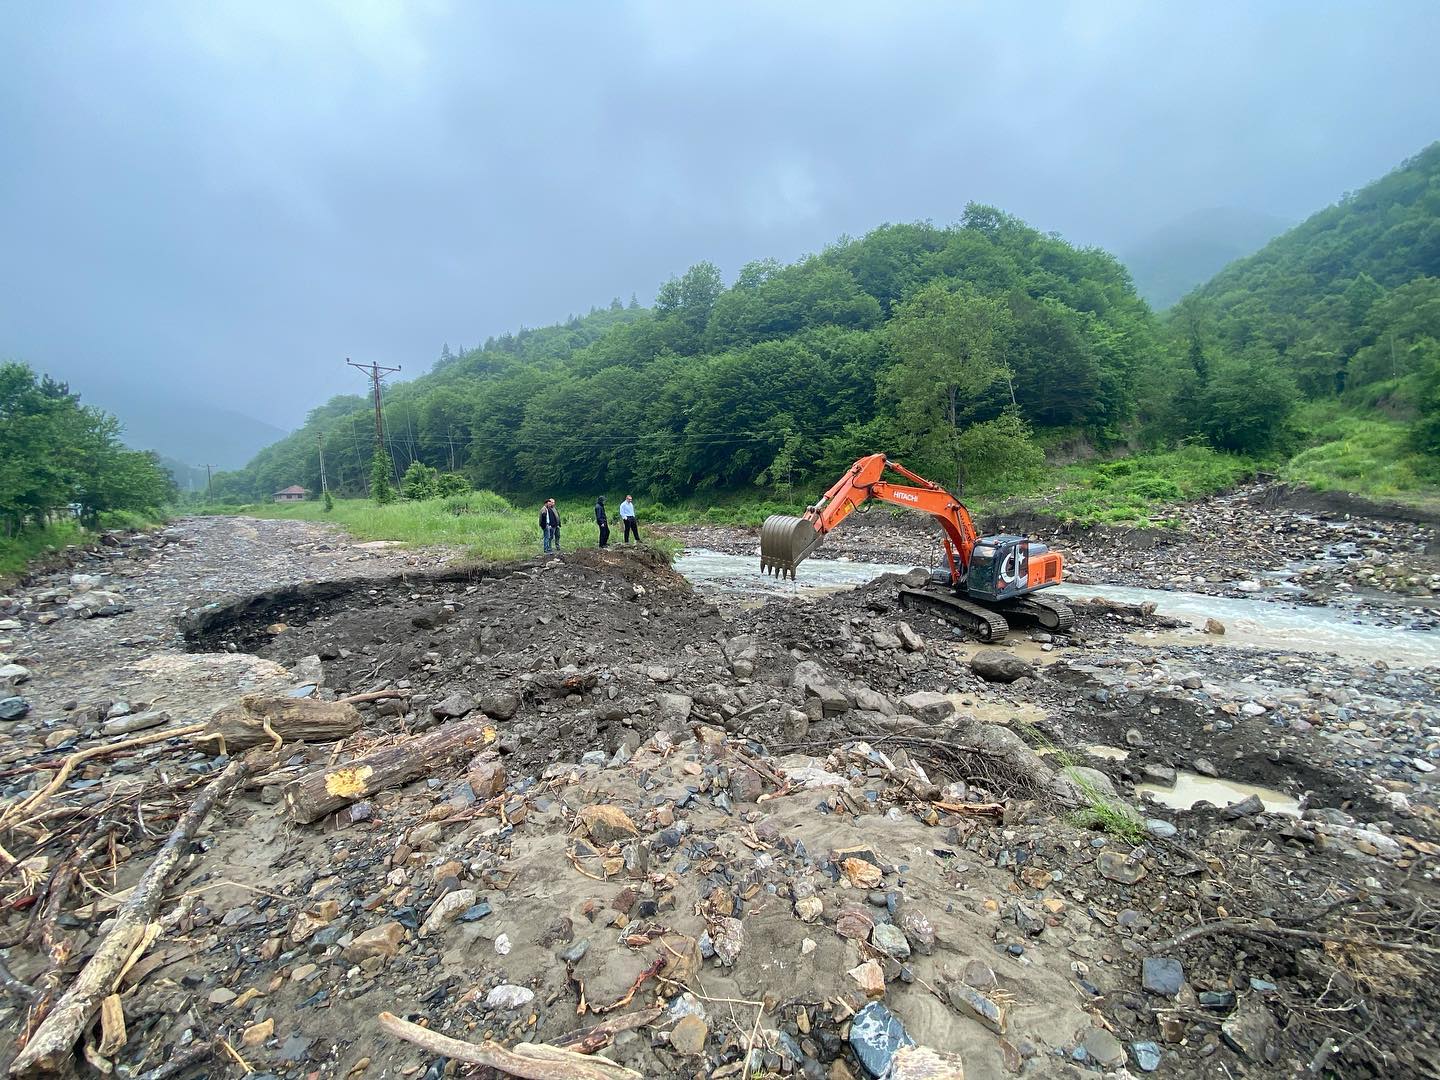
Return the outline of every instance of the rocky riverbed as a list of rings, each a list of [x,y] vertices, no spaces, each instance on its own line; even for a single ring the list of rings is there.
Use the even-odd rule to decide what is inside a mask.
[[[1003,647],[976,645],[936,618],[898,609],[893,576],[809,599],[696,587],[643,548],[473,569],[445,569],[438,553],[368,548],[302,524],[202,519],[32,582],[9,599],[1,649],[26,710],[8,720],[0,814],[10,866],[3,929],[10,977],[0,1024],[22,1035],[105,935],[106,922],[199,788],[244,753],[247,781],[204,825],[155,920],[159,931],[118,986],[125,1028],[96,1024],[79,1067],[133,1077],[193,1054],[176,1076],[439,1077],[472,1068],[424,1039],[426,1030],[467,1041],[521,1076],[502,1049],[544,1043],[576,1076],[960,1077],[1045,1076],[1407,1076],[1438,1070],[1434,869],[1440,835],[1431,776],[1440,760],[1440,670],[1431,665],[1316,651],[1303,640],[1260,649],[1140,606],[1094,600],[1065,635],[1018,630]],[[1275,527],[1311,527],[1244,494],[1188,512],[1271,536],[1217,559],[1199,539],[1150,549],[1055,538],[1090,579],[1267,597]],[[242,695],[353,712],[353,731],[338,742],[262,736],[252,751],[177,729]],[[1406,567],[1405,589],[1347,590],[1397,616],[1392,634],[1425,635],[1433,536],[1403,522],[1346,522],[1377,533],[1364,557]],[[855,524],[852,554],[925,565],[914,533],[877,516]],[[463,728],[478,739],[372,792],[354,776]],[[340,806],[309,824],[295,812],[295,786],[317,777],[340,793]],[[115,613],[66,611],[77,590],[113,592]],[[1325,604],[1362,576],[1346,561],[1309,600]],[[32,800],[72,753],[94,749],[41,805]],[[744,549],[744,536],[707,530],[693,539]],[[1341,531],[1319,516],[1298,548]],[[405,1042],[381,1012],[422,1025]]]

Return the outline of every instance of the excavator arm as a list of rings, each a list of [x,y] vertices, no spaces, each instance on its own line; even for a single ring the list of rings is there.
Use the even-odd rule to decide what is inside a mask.
[[[964,579],[978,535],[968,511],[955,497],[936,484],[887,459],[884,454],[873,454],[858,460],[801,518],[773,514],[763,525],[761,540],[762,572],[794,577],[796,566],[818,548],[826,535],[870,498],[932,515],[945,531],[945,549],[952,585]],[[896,484],[882,478],[888,470],[912,482],[907,485]]]

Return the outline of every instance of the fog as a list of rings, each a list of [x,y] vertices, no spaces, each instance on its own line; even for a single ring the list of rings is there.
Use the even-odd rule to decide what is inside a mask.
[[[636,295],[647,304],[663,279],[707,258],[731,275],[750,258],[792,258],[887,221],[956,221],[969,200],[992,203],[1076,242],[1121,250],[1200,208],[1233,207],[1294,221],[1378,176],[1440,135],[1433,50],[1440,37],[1440,4],[1221,3],[1217,4],[694,4],[194,3],[6,4],[0,16],[0,354],[69,378],[101,402],[122,390],[228,409],[288,428],[332,394],[365,390],[346,357],[424,371],[441,351]]]

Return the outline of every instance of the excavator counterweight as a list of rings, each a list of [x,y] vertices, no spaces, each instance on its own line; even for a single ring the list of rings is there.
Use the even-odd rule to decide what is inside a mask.
[[[1014,535],[979,536],[964,504],[943,488],[877,453],[860,459],[802,516],[771,515],[761,529],[761,572],[794,579],[797,566],[820,546],[825,536],[863,503],[871,498],[930,514],[943,529],[948,588],[901,589],[902,605],[927,608],[989,642],[1001,639],[1009,628],[1004,615],[1034,620],[1049,630],[1064,630],[1073,624],[1073,615],[1065,603],[1033,595],[1038,591],[1061,582],[1064,558],[1042,543]],[[883,478],[890,471],[910,481],[899,485]]]

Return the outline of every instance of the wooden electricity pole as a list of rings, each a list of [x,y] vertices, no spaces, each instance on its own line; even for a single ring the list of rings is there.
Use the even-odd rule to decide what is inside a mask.
[[[202,467],[206,468],[207,474],[207,502],[213,502],[213,497],[212,470],[215,466],[211,464],[206,464]]]
[[[382,380],[386,374],[399,372],[402,367],[382,367],[375,363],[369,365],[359,364],[346,357],[346,364],[365,373],[371,379],[375,419],[376,444],[378,449],[384,445],[381,387]]]

